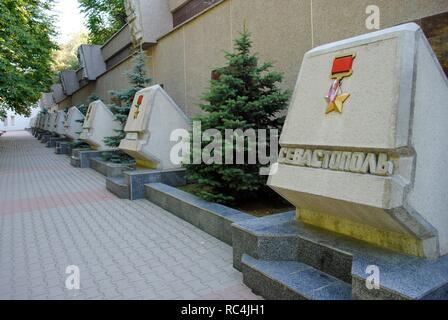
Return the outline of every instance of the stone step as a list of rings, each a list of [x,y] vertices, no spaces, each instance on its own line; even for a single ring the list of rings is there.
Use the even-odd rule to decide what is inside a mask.
[[[243,257],[247,256],[252,257],[260,261],[276,261],[280,263],[291,261],[308,266],[322,273],[335,278],[352,287],[352,299],[446,299],[448,295],[448,255],[435,260],[426,259],[404,255],[357,240],[317,228],[296,220],[295,216],[292,212],[234,223],[232,232],[233,236],[234,267],[242,271],[248,266],[243,266]],[[372,272],[372,267],[378,271],[380,287],[373,290],[365,285]],[[265,284],[271,283],[274,289],[279,285],[271,281]],[[256,282],[248,282],[252,286],[257,287]]]
[[[295,212],[289,212],[240,223],[234,225],[233,236],[235,240],[234,251],[234,264],[237,269],[241,268],[238,259],[245,253],[263,260],[292,261],[302,262],[350,284],[352,280],[352,254],[337,247],[338,237],[332,234],[324,233],[317,229],[306,225],[300,225],[295,222]]]
[[[116,177],[107,177],[106,180],[106,188],[111,192],[121,199],[129,199],[129,185],[128,185],[124,176],[120,176]]]
[[[135,200],[144,199],[146,195],[145,185],[151,183],[163,183],[172,186],[181,186],[186,184],[185,171],[184,169],[161,170],[139,169],[134,170],[123,171],[121,175],[116,177],[106,178],[106,189],[115,194],[120,198],[124,199]],[[119,177],[119,179],[113,179]]]
[[[71,143],[67,141],[65,142],[61,142],[57,143],[58,153],[61,154],[65,154],[70,155],[71,153]]]
[[[105,152],[91,150],[89,149],[73,149],[72,151],[71,164],[76,167],[85,168],[90,168],[90,160],[94,158],[100,158],[102,153],[104,153]]]
[[[351,284],[352,280],[352,264],[353,256],[347,252],[340,250],[332,245],[331,243],[320,242],[315,239],[299,236],[297,239],[298,243],[297,260],[340,279],[341,280]]]
[[[258,260],[247,255],[243,255],[242,264],[243,281],[247,285],[257,294],[262,295],[265,299],[280,300],[349,300],[352,298],[351,285],[316,269],[306,264],[294,261],[274,261]]]

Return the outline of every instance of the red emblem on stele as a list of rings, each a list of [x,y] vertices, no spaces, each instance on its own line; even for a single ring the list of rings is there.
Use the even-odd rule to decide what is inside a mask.
[[[343,103],[350,97],[350,94],[342,93],[342,80],[346,77],[352,76],[353,70],[353,64],[355,57],[354,53],[349,55],[339,56],[334,59],[331,71],[331,79],[335,79],[334,80],[331,85],[328,93],[325,98],[328,104],[327,106],[326,115],[334,111],[342,114],[343,107]]]

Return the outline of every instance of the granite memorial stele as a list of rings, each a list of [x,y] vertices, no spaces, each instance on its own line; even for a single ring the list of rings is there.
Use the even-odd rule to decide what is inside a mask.
[[[48,113],[48,112],[44,115],[43,120],[43,130],[48,131],[49,131],[50,127],[50,119],[51,113]]]
[[[64,126],[66,119],[66,115],[65,111],[61,110],[57,112],[57,114],[55,122],[55,133],[56,133],[60,136],[64,136],[65,134],[65,126]]]
[[[268,185],[297,207],[297,219],[308,224],[411,256],[433,259],[437,259],[448,254],[448,179],[445,166],[448,160],[448,128],[446,124],[448,117],[448,80],[429,43],[419,26],[411,23],[314,48],[305,55],[280,140],[281,149],[276,173],[272,170]]]
[[[39,113],[37,117],[37,129],[42,130],[43,130],[44,124],[43,126],[45,115],[43,113]]]
[[[40,118],[39,128],[42,130],[45,130],[47,118],[48,118],[48,113],[44,113],[46,114],[42,114]]]
[[[173,131],[177,129],[189,129],[189,119],[185,114],[170,97],[161,86],[156,85],[141,90],[136,93],[124,130],[127,136],[121,141],[119,148],[136,160],[138,166],[153,169],[166,170],[179,168],[180,166],[171,162],[170,157],[170,152],[175,142],[170,142],[170,136]]]
[[[31,129],[35,128],[37,121],[37,116],[30,118],[29,125],[29,126]]]
[[[78,108],[74,106],[69,109],[66,116],[64,126],[64,135],[73,140],[78,140],[83,129],[84,116]]]
[[[99,101],[92,102],[89,106],[86,114],[80,139],[89,144],[94,150],[101,151],[111,150],[112,148],[108,147],[104,142],[104,138],[117,135],[116,130],[120,130],[120,123],[115,120],[113,114],[102,101],[98,100]]]
[[[49,122],[49,127],[48,131],[52,132],[50,133],[55,133],[56,129],[56,122],[58,113],[55,111],[50,113]]]

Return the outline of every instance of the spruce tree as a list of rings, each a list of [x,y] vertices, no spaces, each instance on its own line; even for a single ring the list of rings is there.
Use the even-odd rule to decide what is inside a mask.
[[[278,84],[282,81],[283,75],[272,70],[272,63],[260,63],[257,54],[251,54],[252,44],[249,33],[244,29],[239,38],[235,40],[233,53],[225,52],[227,66],[217,69],[218,79],[212,80],[210,89],[202,98],[205,102],[199,106],[206,113],[193,120],[201,122],[201,130],[216,129],[225,137],[225,129],[240,129],[244,131],[248,129],[276,129],[280,131],[283,125],[284,119],[280,113],[286,109],[290,95],[290,91],[279,89]],[[221,203],[230,204],[271,194],[266,187],[266,177],[259,174],[262,164],[225,164],[221,164],[186,164],[188,178],[198,183],[197,194],[206,200]],[[246,160],[250,151],[254,152],[256,147],[246,143],[244,150]],[[228,152],[229,145],[223,142],[223,155]],[[192,143],[190,153],[195,154],[202,151],[194,148]],[[202,142],[203,149],[210,142]]]
[[[120,91],[110,91],[114,103],[109,106],[110,110],[114,113],[115,118],[121,125],[121,129],[116,130],[117,134],[116,136],[107,137],[103,140],[107,146],[114,148],[118,147],[121,141],[125,136],[124,127],[126,123],[132,104],[135,94],[142,89],[147,87],[151,83],[151,78],[147,77],[145,59],[146,61],[146,56],[143,50],[140,50],[134,58],[133,67],[127,74],[131,86],[127,89]]]

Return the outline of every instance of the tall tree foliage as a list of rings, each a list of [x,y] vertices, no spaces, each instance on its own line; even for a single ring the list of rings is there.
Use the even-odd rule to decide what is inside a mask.
[[[115,102],[109,106],[114,115],[116,120],[120,122],[121,128],[117,132],[117,136],[107,137],[103,140],[109,147],[118,147],[121,141],[125,136],[124,129],[132,104],[135,94],[140,90],[148,86],[151,82],[151,78],[147,76],[145,59],[146,60],[145,52],[141,50],[134,56],[133,67],[127,74],[130,83],[130,87],[121,91],[111,91],[112,99]]]
[[[68,70],[75,70],[79,67],[79,63],[77,55],[77,52],[80,45],[86,43],[88,40],[88,35],[86,29],[76,33],[71,34],[70,38],[67,42],[60,45],[60,49],[53,53],[53,69],[56,74],[61,71]]]
[[[0,105],[0,121],[2,121],[6,118],[7,114],[6,106]]]
[[[17,113],[26,115],[30,114],[30,107],[40,99],[40,93],[48,90],[52,83],[53,78],[52,67],[52,54],[57,48],[51,37],[55,35],[53,24],[53,19],[49,14],[52,2],[51,0],[0,0],[0,108],[13,110]]]
[[[269,63],[260,64],[256,54],[251,54],[252,43],[248,32],[244,31],[239,38],[235,40],[234,52],[225,54],[227,65],[217,70],[219,80],[212,80],[209,92],[204,95],[203,99],[206,103],[199,105],[206,113],[194,119],[201,122],[202,131],[210,129],[217,129],[224,138],[226,129],[240,129],[244,131],[248,129],[281,129],[285,117],[279,117],[280,113],[286,108],[290,95],[289,91],[282,90],[277,86],[282,80],[282,74],[270,70],[273,64]],[[198,182],[198,195],[207,200],[222,203],[232,203],[258,197],[266,191],[266,176],[260,176],[261,164],[207,164],[203,163],[186,165],[189,178]],[[248,153],[256,151],[247,140],[243,151],[246,159],[248,159]],[[223,143],[222,154],[233,152],[228,143]],[[195,146],[191,145],[192,154],[202,153]],[[205,147],[210,142],[203,142],[201,148]]]
[[[124,0],[78,0],[80,5],[81,10],[85,15],[87,19],[87,26],[89,33],[89,41],[93,44],[103,44],[116,32],[123,26],[126,24],[126,12],[124,4]]]

